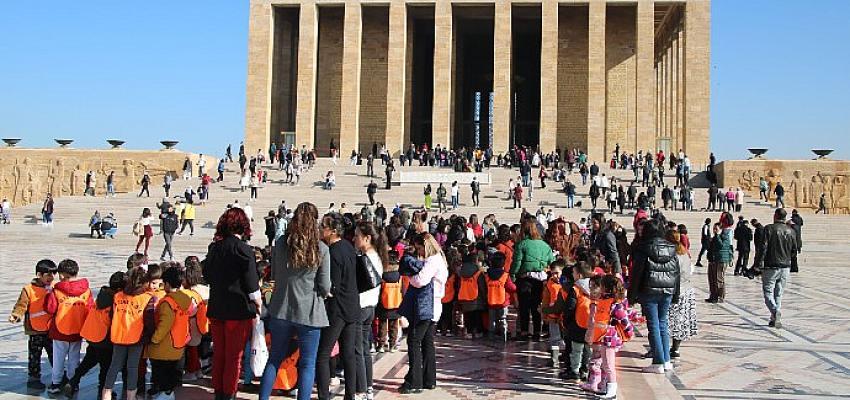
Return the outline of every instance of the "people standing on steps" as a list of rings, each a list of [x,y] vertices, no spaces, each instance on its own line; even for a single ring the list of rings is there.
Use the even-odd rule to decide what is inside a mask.
[[[734,276],[744,275],[748,268],[751,245],[753,238],[753,232],[749,225],[748,221],[742,216],[740,216],[739,221],[735,229],[733,238],[736,240],[736,248],[738,255],[734,271]]]
[[[470,185],[471,190],[472,194],[472,198],[473,206],[477,207],[480,203],[480,183],[477,179],[477,177],[473,177],[473,179]]]
[[[139,238],[134,251],[139,254],[139,248],[143,242],[145,243],[143,255],[147,256],[151,238],[153,236],[153,232],[151,222],[151,209],[146,207],[143,210],[141,215],[134,226],[134,234]]]
[[[374,181],[375,180],[370,180],[370,182],[367,186],[367,194],[369,202],[370,205],[374,205],[375,201],[374,197],[377,191],[378,186],[377,185]]]
[[[172,245],[174,235],[179,225],[178,217],[175,212],[174,207],[170,204],[166,203],[167,207],[160,217],[162,234],[165,244],[161,256],[159,260],[166,261],[166,254],[168,254],[168,261],[174,260]]]
[[[701,229],[701,248],[698,257],[697,261],[695,264],[696,267],[702,267],[701,260],[703,255],[708,253],[710,248],[712,231],[711,224],[712,220],[710,218],[706,218],[703,225]]]
[[[143,195],[141,194],[146,194],[148,198],[149,196],[150,198],[149,186],[151,182],[151,179],[147,171],[144,171],[143,177],[142,177],[140,182],[141,186],[141,189],[137,197],[141,197]]]
[[[730,235],[722,231],[721,222],[717,222],[712,226],[713,236],[711,239],[709,250],[709,266],[708,270],[709,296],[705,301],[709,303],[723,303],[725,300],[725,272],[731,264],[733,256],[733,252]]]
[[[54,201],[51,193],[47,193],[46,197],[41,210],[42,214],[42,224],[45,226],[50,227],[54,226],[53,225]]]

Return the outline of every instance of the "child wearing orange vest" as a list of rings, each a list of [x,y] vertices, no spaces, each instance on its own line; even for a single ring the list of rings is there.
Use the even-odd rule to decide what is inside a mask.
[[[590,278],[590,290],[592,301],[590,308],[590,318],[585,338],[586,343],[592,343],[593,354],[590,364],[590,373],[587,383],[581,385],[581,389],[598,394],[601,399],[614,399],[617,395],[616,354],[622,345],[633,337],[633,327],[629,319],[629,315],[625,301],[625,289],[621,280],[612,274]]]
[[[95,307],[90,310],[81,329],[81,336],[89,342],[84,357],[74,374],[64,388],[65,394],[70,397],[79,390],[79,384],[81,380],[94,366],[99,365],[98,386],[98,393],[102,391],[104,382],[112,359],[112,344],[109,333],[114,295],[122,290],[126,284],[126,273],[119,271],[111,275],[108,286],[103,286],[98,293],[95,303]]]
[[[54,358],[52,366],[52,379],[51,384],[48,388],[48,393],[56,394],[60,392],[68,376],[73,376],[80,361],[80,353],[82,341],[80,332],[89,310],[95,303],[87,280],[83,278],[78,278],[79,266],[75,261],[67,259],[60,262],[57,269],[61,280],[46,297],[46,310],[48,314],[53,315],[53,322],[49,330],[49,336],[52,341]]]
[[[146,271],[141,267],[134,267],[127,272],[127,284],[122,292],[115,294],[109,334],[113,343],[113,355],[102,392],[101,400],[111,400],[113,388],[119,371],[126,368],[126,373],[124,386],[126,390],[126,400],[136,400],[138,377],[138,369],[144,345],[150,337],[155,326],[154,317],[155,301],[153,295],[147,292]]]
[[[489,317],[490,325],[489,330],[490,334],[506,342],[508,330],[507,321],[507,316],[508,308],[511,303],[511,296],[517,292],[517,288],[510,278],[509,273],[504,270],[506,256],[500,252],[494,252],[489,256],[487,273],[484,279],[487,287],[487,300],[489,311]]]
[[[145,278],[146,284],[146,292],[153,296],[154,304],[155,308],[166,294],[163,288],[162,274],[167,263],[158,264],[154,263],[147,266]],[[142,358],[140,358],[138,370],[138,387],[142,388],[146,388],[146,378],[148,359],[143,350]],[[157,393],[159,390],[155,385],[151,385],[149,393]]]
[[[449,273],[444,290],[444,295],[441,300],[443,309],[437,325],[436,333],[449,337],[453,336],[456,325],[455,307],[459,286],[460,280],[458,272],[462,263],[458,251],[454,248],[449,248],[446,253],[448,265]]]
[[[24,331],[28,338],[28,377],[27,388],[41,390],[45,389],[46,385],[41,382],[41,355],[43,350],[47,353],[49,361],[52,365],[53,348],[48,333],[52,318],[45,310],[45,299],[52,288],[52,283],[58,266],[50,259],[43,259],[36,264],[35,275],[30,284],[24,287],[8,319],[10,323],[17,323],[23,320]]]
[[[547,313],[542,311],[544,305],[554,305],[561,290],[561,274],[565,264],[563,260],[556,260],[549,265],[548,279],[545,283],[542,293],[541,310],[543,321],[548,324],[551,362],[553,367],[558,367],[562,338],[560,328],[560,324],[562,317],[560,312],[551,312]]]
[[[460,280],[457,301],[463,313],[464,325],[466,332],[465,337],[468,339],[483,337],[484,333],[483,318],[483,314],[487,309],[487,287],[475,253],[469,252],[466,246],[460,248],[463,258],[463,263],[461,267],[459,276]]]
[[[572,266],[572,285],[562,287],[554,303],[542,303],[542,312],[547,314],[558,313],[562,316],[561,324],[564,329],[562,336],[565,342],[569,342],[570,348],[569,366],[560,376],[566,380],[579,383],[586,372],[591,353],[590,345],[585,342],[586,329],[590,311],[589,284],[589,278],[593,276],[593,269],[589,263],[581,261]]]
[[[388,263],[382,275],[382,281],[380,295],[380,300],[376,309],[376,314],[379,326],[377,350],[380,354],[386,351],[393,352],[397,351],[399,316],[398,311],[403,295],[402,278],[398,270],[398,259],[391,250]]]
[[[146,349],[145,354],[150,360],[152,368],[151,380],[152,386],[160,392],[156,400],[172,400],[176,397],[174,391],[181,375],[178,366],[178,362],[183,356],[184,350],[190,339],[189,324],[189,315],[195,312],[197,307],[192,298],[182,287],[184,279],[184,273],[182,269],[172,265],[164,271],[162,275],[166,294],[159,302],[155,312],[156,328]]]
[[[197,256],[188,256],[184,262],[185,268],[185,275],[183,284],[183,288],[187,290],[187,294],[192,298],[197,306],[197,311],[194,315],[190,315],[190,330],[191,338],[185,352],[185,372],[182,379],[183,382],[190,382],[202,378],[201,366],[200,349],[201,342],[209,333],[209,321],[206,314],[207,304],[209,297],[209,287],[203,284],[203,280],[200,262]]]

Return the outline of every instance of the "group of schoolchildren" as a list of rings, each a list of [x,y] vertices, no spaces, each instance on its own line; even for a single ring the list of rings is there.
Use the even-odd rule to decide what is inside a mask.
[[[99,366],[98,391],[102,399],[109,400],[119,397],[113,390],[119,371],[123,376],[125,399],[136,400],[139,388],[144,398],[148,364],[151,368],[149,397],[158,400],[175,399],[175,390],[179,383],[200,378],[202,341],[209,325],[206,315],[207,288],[202,283],[201,265],[197,257],[188,257],[183,265],[173,262],[147,264],[144,256],[136,253],[127,260],[127,270],[112,273],[107,284],[94,295],[87,279],[79,277],[79,264],[67,258],[57,265],[49,259],[40,260],[35,267],[35,278],[24,288],[9,318],[12,323],[23,322],[28,341],[28,388],[35,390],[47,389],[49,394],[63,393],[71,397],[78,391],[81,379],[95,366]],[[52,369],[49,385],[41,382],[41,359],[43,352],[47,353]],[[80,360],[83,339],[88,343],[84,359]]]

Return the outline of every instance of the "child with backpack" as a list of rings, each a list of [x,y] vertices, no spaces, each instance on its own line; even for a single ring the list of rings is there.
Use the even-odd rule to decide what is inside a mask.
[[[89,310],[93,306],[94,300],[86,278],[78,278],[79,266],[74,260],[67,259],[60,262],[57,269],[61,280],[46,297],[46,312],[54,317],[48,333],[53,346],[52,382],[47,392],[51,394],[58,394],[67,381],[69,375],[73,376],[80,361],[80,354],[82,339],[80,332]]]
[[[185,270],[183,287],[188,295],[192,298],[197,310],[194,314],[190,314],[189,324],[191,339],[186,347],[184,372],[182,382],[188,382],[194,381],[202,377],[201,353],[200,348],[203,338],[209,334],[209,321],[207,317],[207,301],[209,297],[209,287],[204,285],[200,262],[196,256],[190,256],[184,261]]]
[[[479,338],[484,336],[483,314],[487,309],[487,286],[482,273],[478,264],[476,255],[468,250],[465,245],[460,249],[463,256],[463,263],[459,272],[460,282],[457,300],[463,313],[464,326],[466,331],[465,336],[468,339]]]
[[[65,394],[69,396],[78,391],[81,379],[95,366],[99,365],[98,384],[98,394],[102,391],[107,372],[111,364],[113,344],[110,339],[109,332],[111,324],[111,316],[115,294],[123,290],[126,284],[126,273],[119,271],[111,275],[107,286],[103,286],[98,293],[95,303],[95,307],[90,310],[82,327],[80,334],[88,343],[85,355],[79,366],[64,388]]]
[[[8,319],[10,323],[17,323],[23,320],[24,331],[28,338],[28,378],[27,387],[31,389],[42,390],[47,386],[41,382],[41,357],[42,351],[46,352],[50,363],[53,363],[53,351],[52,342],[48,334],[53,317],[45,311],[45,299],[52,290],[52,283],[57,270],[56,264],[47,258],[37,262],[35,270],[35,276],[29,284],[23,287],[20,295]]]
[[[509,273],[504,269],[505,259],[505,255],[499,252],[493,252],[488,259],[489,267],[484,278],[487,289],[487,302],[489,310],[489,330],[491,335],[507,343],[508,335],[507,316],[508,308],[511,303],[511,296],[517,292],[517,287],[511,279]]]
[[[443,298],[441,299],[442,305],[442,312],[436,328],[436,333],[448,337],[452,337],[456,326],[455,305],[457,296],[459,289],[459,276],[458,274],[459,268],[462,263],[460,256],[456,249],[450,248],[446,254],[448,265],[449,274],[445,285]]]
[[[543,321],[547,323],[549,332],[549,339],[551,362],[553,367],[558,367],[562,342],[561,328],[560,324],[562,317],[561,313],[557,312],[546,313],[542,311],[545,305],[554,305],[561,290],[561,273],[565,265],[564,260],[556,260],[549,265],[548,278],[544,285],[541,297],[541,313]]]
[[[634,328],[630,321],[625,299],[625,289],[621,280],[613,275],[591,277],[590,284],[592,302],[590,306],[590,316],[585,341],[592,344],[593,354],[590,365],[590,375],[587,383],[581,385],[581,389],[598,394],[601,399],[614,399],[617,395],[616,354],[623,344],[631,339],[634,334]]]

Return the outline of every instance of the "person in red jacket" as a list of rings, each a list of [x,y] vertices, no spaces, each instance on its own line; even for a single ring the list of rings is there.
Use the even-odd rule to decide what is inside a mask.
[[[487,286],[487,301],[489,310],[490,334],[495,336],[507,342],[507,313],[512,295],[516,293],[517,287],[512,281],[508,272],[504,270],[505,262],[505,255],[497,251],[490,255],[488,261],[489,267],[484,278]]]
[[[80,332],[89,310],[94,304],[94,299],[90,290],[88,280],[84,278],[78,278],[79,266],[74,260],[67,259],[60,262],[58,266],[58,273],[61,279],[47,297],[45,310],[48,314],[53,315],[53,321],[47,334],[52,341],[53,353],[53,358],[51,384],[48,388],[48,394],[59,394],[62,390],[62,386],[67,378],[74,375],[76,369],[80,362],[80,354],[82,339]]]

